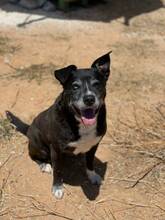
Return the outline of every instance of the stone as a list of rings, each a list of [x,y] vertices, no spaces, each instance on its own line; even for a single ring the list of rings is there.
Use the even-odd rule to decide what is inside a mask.
[[[51,3],[53,2],[47,1],[44,5],[42,9],[45,11],[49,12],[57,10],[56,9],[56,8],[55,4]]]
[[[26,9],[27,9],[31,10],[40,8],[48,1],[46,0],[20,0],[19,5]]]

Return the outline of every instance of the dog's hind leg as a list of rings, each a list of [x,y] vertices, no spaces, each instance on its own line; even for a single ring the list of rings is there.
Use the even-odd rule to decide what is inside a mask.
[[[50,156],[49,152],[48,152],[43,148],[39,147],[35,147],[32,143],[29,142],[29,155],[33,161],[35,161],[39,166],[41,171],[44,172],[52,174],[50,173],[52,173],[52,169],[51,165]]]

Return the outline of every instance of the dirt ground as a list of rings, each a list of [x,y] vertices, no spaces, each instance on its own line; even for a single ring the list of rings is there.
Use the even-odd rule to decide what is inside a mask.
[[[122,0],[115,3],[111,1],[109,5],[99,5],[84,9],[80,8],[67,13],[57,12],[57,16],[46,17],[38,11],[33,11],[33,18],[20,8],[4,4],[0,13],[0,219],[6,220],[11,219],[63,219],[86,220],[165,220],[165,214],[165,72],[165,11],[163,7],[164,1],[147,1],[137,8],[130,8],[130,1],[121,4]],[[52,175],[41,173],[38,166],[29,158],[27,150],[27,139],[13,130],[5,119],[4,111],[9,109],[25,121],[30,123],[35,116],[52,104],[61,90],[60,86],[53,76],[53,70],[73,63],[79,67],[89,67],[95,59],[109,50],[113,50],[111,74],[107,87],[107,113],[108,131],[100,145],[95,163],[97,172],[105,179],[100,187],[92,186],[86,178],[83,157],[67,157],[65,163],[66,168],[64,172],[65,192],[64,198],[60,201],[56,200],[51,194]]]

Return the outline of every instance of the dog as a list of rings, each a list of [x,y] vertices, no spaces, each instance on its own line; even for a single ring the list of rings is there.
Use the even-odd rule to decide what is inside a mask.
[[[62,176],[61,172],[63,164],[63,157],[64,153],[71,153],[76,155],[81,154],[85,154],[86,162],[86,172],[89,179],[92,183],[100,185],[102,180],[100,176],[94,171],[94,157],[99,144],[106,132],[107,127],[106,122],[106,108],[105,104],[106,90],[106,83],[110,74],[110,52],[109,52],[94,61],[90,68],[82,69],[78,69],[74,64],[61,69],[55,70],[54,74],[56,78],[61,84],[63,88],[62,93],[58,96],[53,105],[46,110],[40,113],[33,121],[31,125],[25,123],[9,111],[6,111],[6,116],[16,128],[16,130],[27,136],[29,140],[28,148],[31,159],[37,163],[43,172],[53,173],[53,178],[52,193],[57,199],[61,199],[64,193]]]

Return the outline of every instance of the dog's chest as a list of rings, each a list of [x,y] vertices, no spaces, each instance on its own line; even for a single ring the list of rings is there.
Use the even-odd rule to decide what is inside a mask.
[[[72,152],[75,154],[84,153],[88,151],[100,141],[102,137],[100,136],[96,136],[96,125],[88,126],[85,127],[83,124],[80,124],[79,129],[79,133],[80,137],[77,141],[73,142],[69,142],[71,143],[67,144],[71,147],[75,147],[75,150]]]

